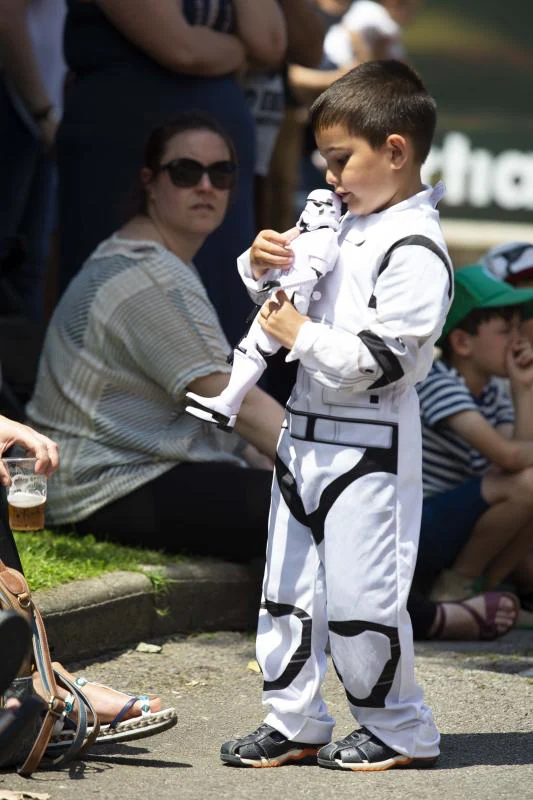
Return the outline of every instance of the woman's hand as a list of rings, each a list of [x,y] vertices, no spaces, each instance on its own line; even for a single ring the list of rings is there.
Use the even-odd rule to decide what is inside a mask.
[[[0,453],[4,453],[7,449],[16,444],[20,445],[36,458],[36,472],[50,477],[59,464],[58,445],[47,437],[27,426],[0,416]],[[0,482],[5,486],[9,486],[10,480],[7,471],[0,460]]]
[[[255,3],[248,0],[233,0],[237,22],[238,36],[245,46],[247,60],[251,66],[261,70],[268,70],[281,69],[287,47],[287,33],[284,14],[277,0],[261,0]]]
[[[280,269],[286,271],[291,268],[294,260],[294,254],[289,245],[300,233],[299,228],[295,227],[284,233],[279,233],[272,230],[264,230],[259,233],[253,242],[250,253],[250,261],[254,278],[258,281],[263,274],[271,269]]]
[[[280,289],[276,293],[275,298],[272,297],[264,303],[259,312],[258,319],[260,325],[263,330],[273,336],[284,346],[289,349],[293,347],[300,329],[303,324],[311,318],[300,314],[292,304],[284,291]]]

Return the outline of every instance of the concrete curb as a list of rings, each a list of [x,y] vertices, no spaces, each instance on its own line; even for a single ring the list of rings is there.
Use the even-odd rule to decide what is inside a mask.
[[[97,578],[74,582],[53,589],[34,592],[34,600],[43,615],[53,659],[70,661],[94,657],[104,652],[168,634],[216,630],[254,630],[256,626],[262,574],[262,565],[242,565],[223,562],[212,559],[199,559],[189,561],[166,568],[165,592],[159,594],[146,574],[131,572],[113,572]]]

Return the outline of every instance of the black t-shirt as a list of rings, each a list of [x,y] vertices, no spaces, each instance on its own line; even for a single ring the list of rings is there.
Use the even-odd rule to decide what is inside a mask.
[[[64,44],[66,61],[71,70],[76,73],[97,69],[112,63],[118,62],[153,61],[146,54],[121,34],[118,30],[107,18],[97,5],[79,0],[67,0],[68,11],[65,25]],[[182,9],[187,21],[193,25],[206,25],[209,19],[211,0],[183,0]],[[215,17],[210,23],[210,27],[218,31],[229,33],[235,32],[235,15],[232,0],[221,0],[217,3],[218,11]]]

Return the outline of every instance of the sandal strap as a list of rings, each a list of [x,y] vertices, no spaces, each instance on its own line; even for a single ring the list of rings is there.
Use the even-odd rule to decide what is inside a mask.
[[[75,681],[78,686],[83,687],[89,684],[94,685],[115,693],[124,695],[130,698],[134,698],[135,702],[139,701],[141,704],[141,715],[144,716],[151,713],[151,709],[150,705],[151,699],[148,694],[136,695],[130,692],[119,690],[101,683],[87,679],[82,676],[78,676]],[[117,720],[120,714],[126,713],[134,704],[130,704],[128,708],[124,707],[110,724],[111,725],[115,725],[122,720]]]
[[[483,641],[490,641],[502,635],[512,629],[516,621],[518,610],[517,599],[513,594],[506,592],[491,591],[485,592],[482,596],[485,603],[485,617],[469,604],[470,598],[466,600],[449,602],[449,605],[455,605],[468,612],[477,624],[479,633],[478,640]],[[500,631],[495,623],[495,619],[499,606],[500,601],[504,597],[511,599],[515,608],[515,618],[512,624],[505,630]],[[444,608],[442,608],[442,617],[437,627],[439,629],[434,633],[434,638],[439,638],[444,634],[446,616]]]
[[[55,759],[51,762],[56,765],[79,756],[91,746],[97,738],[100,728],[98,717],[89,699],[86,697],[77,681],[72,680],[61,672],[54,669],[57,682],[75,695],[77,706],[77,716],[76,727],[73,739],[67,751]],[[94,724],[89,729],[89,714]]]
[[[128,700],[123,707],[109,724],[109,728],[115,728],[121,722],[122,722],[125,716],[133,707],[140,699],[138,696],[131,696]]]
[[[440,639],[444,631],[446,623],[446,613],[444,608],[444,604],[440,602],[435,602],[436,610],[436,627],[433,632],[430,636],[431,639]]]

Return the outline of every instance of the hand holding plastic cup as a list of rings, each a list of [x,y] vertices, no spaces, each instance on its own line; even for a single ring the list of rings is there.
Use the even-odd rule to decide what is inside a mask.
[[[9,515],[9,524],[12,530],[21,531],[35,531],[44,529],[44,516],[47,493],[47,480],[46,475],[35,473],[37,458],[6,458],[1,461],[9,473],[10,484],[7,488],[7,495]]]

